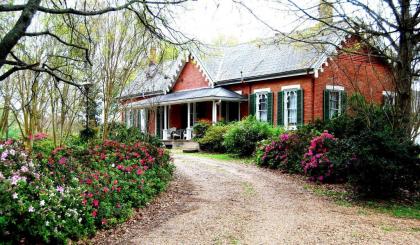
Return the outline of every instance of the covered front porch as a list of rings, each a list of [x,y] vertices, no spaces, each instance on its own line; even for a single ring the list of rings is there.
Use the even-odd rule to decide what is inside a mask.
[[[190,140],[194,137],[193,132],[193,127],[199,120],[205,120],[214,124],[221,121],[228,122],[239,120],[241,119],[241,103],[248,100],[247,98],[232,91],[222,88],[204,88],[193,90],[176,92],[151,98],[133,103],[133,107],[147,108],[152,107],[157,108],[156,119],[155,117],[156,127],[156,135],[163,140],[179,139],[184,140]]]

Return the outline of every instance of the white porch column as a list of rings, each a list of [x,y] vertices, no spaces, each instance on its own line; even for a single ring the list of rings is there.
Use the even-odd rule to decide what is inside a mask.
[[[190,103],[186,104],[188,105],[187,114],[187,128],[190,128],[191,122],[190,113],[191,115],[191,105]]]
[[[187,121],[186,136],[186,140],[191,140],[192,136],[191,121],[191,103],[188,103],[187,106],[188,106],[187,113]]]
[[[213,101],[212,108],[212,123],[215,124],[217,123],[217,106],[216,101]]]
[[[164,116],[163,127],[164,125],[163,134],[163,140],[168,140],[168,131],[167,127],[168,123],[167,121],[168,117],[167,107],[165,104],[164,109]]]

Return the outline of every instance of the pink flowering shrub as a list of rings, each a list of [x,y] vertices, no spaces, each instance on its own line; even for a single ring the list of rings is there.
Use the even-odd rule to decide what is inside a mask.
[[[31,242],[52,243],[62,243],[69,239],[75,239],[93,234],[97,228],[108,227],[124,221],[131,215],[133,208],[140,207],[149,202],[153,196],[165,189],[172,173],[173,166],[170,162],[169,154],[161,148],[140,142],[129,144],[125,144],[114,141],[105,141],[93,146],[76,148],[60,147],[56,148],[47,154],[39,153],[32,159],[15,141],[0,142],[0,212],[0,240],[4,240],[17,242],[29,238]]]
[[[266,143],[264,142],[258,148],[256,154],[256,160],[258,165],[282,170],[291,173],[302,173],[303,171],[301,164],[303,153],[304,155],[305,148],[309,141],[308,135],[313,135],[309,133],[303,134],[299,132],[295,132],[291,133],[285,133],[279,136],[278,140],[273,140]]]
[[[31,140],[36,140],[34,141],[46,139],[48,138],[48,134],[40,132],[37,133],[33,135],[29,135],[28,138]]]
[[[82,196],[81,205],[88,206],[92,209],[91,214],[95,221],[96,225],[100,227],[113,225],[126,220],[129,216],[133,207],[139,207],[144,205],[155,195],[165,189],[167,183],[171,175],[172,167],[169,163],[170,159],[168,153],[161,148],[155,147],[151,145],[139,142],[132,144],[126,144],[115,141],[106,141],[99,144],[92,146],[85,150],[79,151],[64,147],[59,147],[53,150],[48,158],[41,159],[44,165],[50,172],[54,173],[55,182],[64,185],[72,178],[76,177],[79,183],[85,191]]]
[[[293,168],[289,156],[291,148],[291,144],[297,139],[297,136],[289,133],[285,133],[280,135],[278,140],[273,140],[259,149],[257,155],[258,155],[257,160],[258,165],[276,169],[288,170]]]
[[[305,174],[309,176],[311,181],[328,182],[336,181],[340,178],[341,166],[337,166],[334,161],[331,160],[330,155],[330,150],[333,149],[337,142],[337,139],[331,134],[326,131],[324,131],[321,135],[316,137],[311,140],[307,153],[305,153],[303,158],[302,165]]]

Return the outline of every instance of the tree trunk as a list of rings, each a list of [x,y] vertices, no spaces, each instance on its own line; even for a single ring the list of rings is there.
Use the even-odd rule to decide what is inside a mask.
[[[28,0],[25,7],[22,12],[14,27],[4,36],[0,43],[0,61],[6,60],[8,55],[13,48],[24,35],[32,20],[42,0]],[[0,62],[0,69],[4,63]]]
[[[411,125],[412,103],[412,92],[413,70],[412,66],[414,45],[413,41],[414,39],[414,28],[410,14],[410,0],[404,0],[401,4],[401,23],[399,44],[398,57],[398,61],[395,72],[396,76],[396,87],[397,91],[396,106],[397,118],[399,119],[396,126],[403,129],[409,136],[412,130]]]

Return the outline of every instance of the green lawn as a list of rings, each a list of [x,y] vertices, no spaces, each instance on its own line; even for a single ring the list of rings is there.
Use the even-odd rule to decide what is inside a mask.
[[[355,200],[351,199],[350,194],[344,191],[340,191],[328,189],[325,186],[313,184],[307,184],[303,187],[308,190],[309,190],[315,194],[321,196],[326,196],[332,199],[337,204],[343,206],[352,207],[356,207],[360,208],[358,212],[360,214],[368,214],[369,211],[383,213],[396,217],[401,218],[420,219],[420,204],[419,200],[411,204],[400,203],[395,201],[365,201]]]
[[[226,161],[237,162],[248,164],[252,164],[254,160],[252,157],[250,157],[242,158],[235,155],[230,154],[226,153],[210,153],[206,152],[190,153],[182,153],[182,151],[180,150],[171,150],[174,152],[181,153],[187,155],[194,156],[203,157],[211,159]]]

